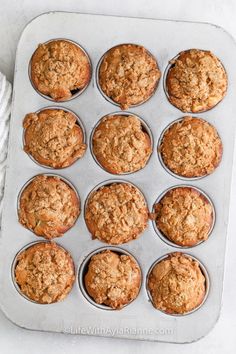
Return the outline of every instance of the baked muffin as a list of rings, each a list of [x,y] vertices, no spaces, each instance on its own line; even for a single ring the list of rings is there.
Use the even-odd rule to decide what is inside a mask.
[[[158,66],[157,62],[153,56],[142,46],[133,44],[123,44],[111,48],[103,57],[99,70],[99,84],[102,92],[120,106],[122,109],[126,109],[133,105],[136,105],[145,102],[154,93],[161,75]]]
[[[19,205],[19,222],[25,227],[33,231],[36,235],[41,236],[47,239],[51,239],[62,236],[65,232],[73,226],[80,213],[80,202],[76,193],[68,184],[58,177],[42,175],[38,175],[25,187],[20,196]]]
[[[15,280],[22,294],[23,294],[28,298],[40,304],[48,304],[57,302],[63,300],[68,295],[72,288],[75,278],[74,264],[70,254],[61,247],[54,243],[46,242],[42,243],[37,243],[23,251],[17,256],[15,271]]]
[[[211,174],[219,164],[221,160],[223,149],[221,140],[216,129],[209,123],[202,119],[194,117],[184,117],[183,119],[171,125],[168,130],[164,133],[159,150],[163,161],[167,168],[179,176],[190,178],[196,177],[200,177]]]
[[[169,314],[185,314],[197,308],[204,300],[206,292],[206,282],[205,277],[202,272],[198,261],[195,260],[188,256],[181,253],[172,253],[153,267],[148,279],[148,286],[154,307]]]
[[[111,183],[113,184],[103,186],[91,194],[88,199],[85,212],[85,219],[88,229],[94,238],[107,243],[116,245],[125,243],[136,238],[144,231],[147,226],[148,218],[148,209],[145,200],[139,189],[128,183]]]
[[[133,257],[123,254],[119,254],[110,250],[106,250],[92,256],[88,266],[88,270],[84,278],[85,287],[89,295],[96,303],[106,305],[114,309],[120,309],[129,303],[137,297],[141,284],[141,272],[137,263]]]
[[[26,115],[24,119],[23,126],[25,130],[24,137],[24,150],[34,158],[40,164],[57,169],[67,167],[73,164],[75,161],[83,156],[86,150],[86,144],[84,144],[84,138],[82,129],[77,123],[75,115],[62,109],[45,109],[37,113],[31,113]]]
[[[166,83],[166,87],[170,102],[179,109],[184,112],[201,112],[210,109],[222,100],[226,93],[227,87],[227,74],[221,62],[214,54],[209,51],[195,49],[191,49],[180,53],[177,58],[171,61],[171,66],[167,74]]]
[[[151,141],[149,135],[144,130],[141,122],[136,116],[130,115],[125,116],[123,115],[111,115],[103,118],[94,131],[92,142],[93,146],[93,152],[97,160],[102,166],[105,169],[109,172],[115,174],[129,173],[137,171],[143,168],[146,164],[152,151]]]
[[[86,54],[79,46],[72,42],[65,40],[54,40],[43,44],[40,44],[34,53],[31,60],[31,79],[34,86],[40,93],[50,97],[56,101],[65,101],[71,98],[73,94],[85,88],[89,83],[91,76],[91,69],[90,62]]]
[[[211,230],[213,222],[213,207],[207,198],[196,189],[191,187],[178,187],[170,190],[165,194],[159,202],[154,205],[154,212],[152,216],[155,221],[157,227],[161,232],[165,236],[172,242],[181,246],[193,246],[207,239]]]

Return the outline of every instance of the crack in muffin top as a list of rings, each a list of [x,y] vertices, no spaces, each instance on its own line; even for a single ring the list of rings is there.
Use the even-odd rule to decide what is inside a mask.
[[[77,123],[75,115],[70,112],[65,111],[61,109],[45,109],[37,113],[30,113],[25,116],[23,124],[25,131],[24,137],[25,139],[24,150],[32,156],[38,163],[55,168],[63,168],[69,166],[75,162],[75,161],[83,156],[86,150],[86,144],[83,143],[84,138],[82,129]]]
[[[123,44],[112,48],[104,55],[99,70],[99,83],[102,90],[107,96],[120,105],[121,109],[126,109],[132,105],[136,105],[145,101],[152,95],[156,88],[161,75],[157,62],[153,56],[142,46],[133,44]]]
[[[58,177],[42,175],[38,175],[25,187],[21,194],[19,204],[19,221],[22,225],[31,230],[37,235],[49,239],[62,236],[65,232],[73,226],[80,213],[80,202],[75,191],[66,183]]]
[[[17,257],[15,272],[15,280],[18,285],[21,292],[23,294],[30,299],[38,303],[45,304],[49,304],[63,300],[70,292],[74,282],[75,278],[74,263],[69,253],[54,243],[37,243],[20,253]]]
[[[90,80],[91,74],[91,70],[90,63],[84,51],[75,44],[66,40],[54,40],[47,43],[40,44],[32,56],[31,65],[31,79],[36,89],[43,94],[49,96],[56,101],[71,99],[73,91],[82,90],[87,85]]]
[[[213,107],[222,100],[226,93],[227,89],[227,74],[221,62],[214,54],[209,51],[194,49],[181,52],[177,58],[170,62],[172,65],[167,73],[166,84],[169,101],[183,112],[199,112],[207,110]]]
[[[123,254],[118,254],[110,250],[106,250],[92,256],[88,266],[88,270],[85,276],[85,286],[88,293],[94,300],[97,304],[104,304],[114,309],[120,309],[129,303],[137,297],[141,284],[141,272],[137,263],[133,257]]]
[[[222,143],[217,131],[211,124],[202,119],[194,117],[184,117],[183,119],[171,125],[168,130],[164,133],[159,150],[161,154],[164,164],[173,172],[178,175],[189,178],[194,177],[201,177],[212,173],[217,167],[221,161],[223,149]]]
[[[213,210],[212,206],[205,196],[195,189],[190,187],[178,187],[172,189],[166,193],[158,203],[154,205],[154,213],[150,215],[155,221],[157,227],[169,240],[178,245],[183,246],[193,246],[207,239],[213,223]]]
[[[112,183],[111,185],[103,186],[91,194],[87,202],[85,213],[85,220],[88,228],[93,237],[109,244],[113,244],[115,245],[125,243],[136,238],[144,231],[147,226],[148,218],[148,210],[146,202],[141,192],[135,187],[127,183]]]
[[[177,252],[171,254],[165,259],[156,264],[149,275],[148,282],[148,286],[152,299],[153,306],[158,309],[170,314],[185,314],[197,308],[204,300],[206,292],[206,281],[198,262],[190,257]]]
[[[152,151],[150,136],[142,129],[142,123],[136,116],[110,115],[102,119],[102,120],[96,128],[93,137],[93,151],[99,163],[110,173],[119,174],[133,172],[142,169],[146,164]]]

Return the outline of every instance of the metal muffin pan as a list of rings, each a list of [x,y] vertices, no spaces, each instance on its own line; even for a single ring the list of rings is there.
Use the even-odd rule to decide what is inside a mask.
[[[0,304],[3,311],[11,321],[22,327],[36,330],[160,341],[181,343],[195,341],[208,333],[217,321],[220,313],[223,283],[224,265],[235,132],[235,118],[236,102],[234,98],[236,87],[235,67],[236,57],[236,48],[233,39],[221,28],[208,24],[147,19],[126,18],[72,13],[55,12],[41,15],[28,24],[19,41],[16,58],[13,103],[8,157],[0,250],[1,265],[0,270]],[[29,301],[19,294],[12,280],[12,264],[17,253],[25,246],[40,239],[18,222],[17,211],[17,198],[22,187],[35,175],[55,172],[36,163],[23,151],[22,135],[23,129],[22,125],[24,116],[30,112],[35,112],[49,105],[69,109],[81,118],[84,126],[88,145],[94,128],[101,118],[114,112],[116,105],[105,99],[97,87],[96,70],[100,59],[110,48],[123,43],[133,43],[142,45],[154,55],[162,74],[161,81],[151,99],[142,104],[130,108],[129,112],[142,118],[152,133],[154,150],[145,168],[134,173],[115,176],[116,180],[132,183],[143,192],[150,212],[157,197],[169,188],[177,185],[181,181],[167,172],[158,159],[157,148],[160,135],[166,127],[180,116],[180,111],[169,103],[163,88],[164,73],[170,59],[182,51],[191,48],[199,48],[210,50],[221,60],[227,71],[229,80],[227,95],[219,104],[209,111],[196,114],[214,125],[221,136],[224,150],[221,163],[214,173],[200,179],[188,181],[189,185],[204,191],[213,203],[216,215],[214,228],[208,240],[188,250],[188,254],[198,259],[206,268],[208,276],[209,292],[204,304],[187,316],[171,316],[155,309],[152,305],[147,292],[145,281],[151,266],[162,257],[172,252],[186,250],[167,243],[157,236],[150,219],[148,227],[137,239],[119,246],[123,250],[129,252],[139,263],[143,277],[139,295],[133,302],[119,311],[109,311],[98,308],[89,302],[81,290],[78,281],[67,298],[61,302],[43,306]],[[28,67],[33,53],[38,44],[56,38],[65,38],[78,43],[89,55],[93,69],[92,78],[86,90],[75,99],[60,103],[54,103],[34,90],[28,77]],[[70,253],[74,261],[77,276],[81,266],[88,255],[102,247],[110,247],[98,240],[92,240],[84,219],[84,207],[88,194],[97,186],[114,181],[114,175],[107,172],[97,164],[88,147],[83,158],[72,165],[60,171],[60,175],[72,184],[79,193],[81,204],[81,213],[74,226],[66,234],[55,241]]]

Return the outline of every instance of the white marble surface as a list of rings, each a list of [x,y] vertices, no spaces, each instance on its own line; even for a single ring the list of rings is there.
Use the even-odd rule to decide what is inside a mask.
[[[42,333],[29,331],[18,328],[7,320],[0,311],[0,354],[22,354],[47,352],[60,354],[65,353],[70,354],[79,352],[84,354],[92,352],[97,354],[102,353],[144,353],[154,353],[158,352],[167,353],[191,353],[195,354],[202,353],[215,354],[219,353],[230,354],[236,351],[236,316],[235,303],[236,281],[235,273],[236,265],[235,249],[236,245],[236,237],[234,233],[236,226],[235,214],[236,210],[236,168],[234,171],[231,205],[231,215],[229,228],[223,306],[220,319],[210,334],[196,343],[180,345],[146,342],[140,342],[82,336],[76,336],[48,333]],[[14,62],[16,45],[21,32],[28,21],[41,13],[53,10],[59,10],[120,15],[173,19],[211,22],[226,28],[236,39],[236,24],[235,20],[236,4],[235,0],[150,0],[76,0],[42,0],[38,1],[30,0],[0,0],[0,70],[6,74],[9,80],[13,79]]]

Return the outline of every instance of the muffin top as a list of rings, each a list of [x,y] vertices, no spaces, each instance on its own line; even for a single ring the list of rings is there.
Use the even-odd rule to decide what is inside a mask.
[[[177,187],[168,191],[158,203],[154,205],[154,212],[153,217],[156,223],[157,228],[171,241],[176,244],[182,246],[193,246],[207,239],[213,223],[213,207],[206,197],[194,188],[188,187]]]
[[[93,237],[110,244],[121,244],[137,238],[142,231],[147,227],[148,215],[148,209],[144,198],[140,191],[135,187],[127,183],[112,183],[112,184],[104,186],[92,193],[87,202],[85,214],[85,218],[87,226]]]
[[[86,148],[86,144],[83,143],[84,138],[82,129],[77,123],[76,117],[70,112],[65,111],[61,109],[46,109],[36,113],[31,113],[26,115],[24,119],[23,126],[25,130],[25,136],[24,134],[25,141],[24,150],[28,153],[39,163],[43,165],[55,168],[62,168],[67,167],[74,163],[78,159],[84,155]]]
[[[20,253],[17,258],[15,270],[15,279],[21,292],[30,299],[38,303],[45,304],[49,304],[63,300],[71,290],[75,279],[75,274],[73,261],[69,253],[54,243],[37,243]]]
[[[143,47],[139,45],[129,44],[123,44],[112,48],[104,55],[99,70],[99,83],[101,88],[104,93],[115,102],[120,105],[121,109],[126,109],[132,105],[136,105],[145,101],[151,96],[155,89],[161,76],[157,62],[153,56]]]
[[[203,301],[206,293],[205,278],[200,268],[199,263],[190,257],[180,253],[171,253],[168,257],[156,264],[149,275],[148,286],[152,299],[153,306],[158,309],[170,314],[183,314],[191,311],[200,305]]]
[[[68,229],[72,227],[80,213],[80,203],[76,193],[68,184],[58,177],[42,175],[38,175],[25,187],[21,194],[19,204],[19,222],[24,226],[32,231],[37,235],[49,239],[62,236]]]
[[[142,122],[135,116],[112,115],[104,117],[95,130],[93,137],[93,151],[99,163],[110,173],[119,174],[131,172],[134,172],[143,168],[146,164],[150,156],[152,150],[150,137],[142,128]]]
[[[207,110],[215,106],[225,96],[227,88],[227,75],[223,66],[218,58],[214,54],[209,51],[191,49],[180,53],[178,57],[171,62],[172,65],[168,72],[166,82],[169,100],[172,104],[184,112],[199,112]]]
[[[56,101],[69,100],[73,94],[73,91],[82,90],[89,82],[91,75],[90,63],[84,51],[77,45],[67,40],[55,40],[44,44],[40,44],[34,53],[31,60],[31,79],[36,89],[41,93],[50,97]]]
[[[194,177],[201,177],[212,173],[220,163],[223,149],[221,140],[216,129],[209,123],[202,119],[194,117],[185,117],[181,120],[171,125],[164,135],[159,149],[164,163],[171,171],[180,176],[191,178]]]
[[[94,255],[91,258],[85,278],[85,286],[88,293],[94,300],[97,303],[106,305],[114,309],[120,309],[137,297],[141,283],[141,272],[137,263],[133,257],[123,254],[118,254],[110,250],[106,250]]]

